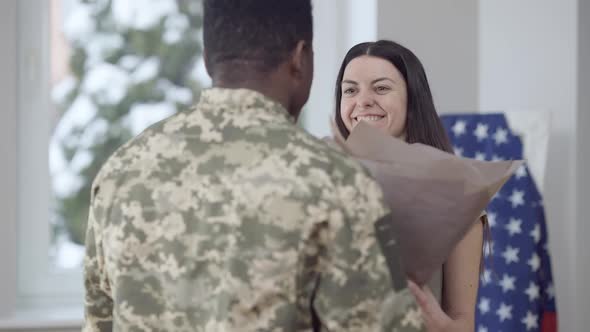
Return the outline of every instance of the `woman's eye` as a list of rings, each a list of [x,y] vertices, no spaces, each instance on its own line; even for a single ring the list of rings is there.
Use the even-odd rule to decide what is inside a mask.
[[[348,88],[344,90],[343,93],[346,94],[350,94],[354,93],[354,89],[352,88]]]
[[[389,87],[385,86],[378,86],[377,88],[376,86],[376,90],[379,92],[383,92],[391,90],[390,89]]]

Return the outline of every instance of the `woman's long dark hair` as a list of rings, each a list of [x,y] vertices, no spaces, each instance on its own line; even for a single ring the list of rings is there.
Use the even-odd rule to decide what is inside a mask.
[[[356,45],[349,50],[343,61],[338,74],[335,90],[336,104],[335,121],[343,137],[348,137],[349,133],[341,117],[340,105],[342,94],[341,85],[345,69],[351,60],[366,55],[377,57],[389,61],[404,77],[407,88],[407,111],[405,129],[407,143],[420,143],[434,147],[452,154],[453,148],[436,111],[426,75],[423,67],[420,61],[411,51],[399,44],[386,40],[380,40],[376,42],[367,42]]]

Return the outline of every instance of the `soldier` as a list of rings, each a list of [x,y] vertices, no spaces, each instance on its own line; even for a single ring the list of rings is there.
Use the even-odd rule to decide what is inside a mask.
[[[405,285],[394,291],[388,266],[375,235],[375,223],[388,217],[379,187],[357,163],[296,126],[295,121],[308,97],[313,73],[311,0],[204,0],[204,38],[206,67],[213,80],[213,88],[204,91],[194,109],[173,116],[152,126],[118,150],[105,164],[94,181],[86,242],[85,277],[85,331],[421,331],[420,312]],[[390,251],[388,261],[397,257]]]

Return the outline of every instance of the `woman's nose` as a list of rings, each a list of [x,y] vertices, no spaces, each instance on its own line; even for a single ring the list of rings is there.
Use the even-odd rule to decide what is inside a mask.
[[[373,106],[375,102],[373,97],[370,94],[366,93],[362,93],[358,95],[357,104],[360,107],[366,108],[371,107]]]

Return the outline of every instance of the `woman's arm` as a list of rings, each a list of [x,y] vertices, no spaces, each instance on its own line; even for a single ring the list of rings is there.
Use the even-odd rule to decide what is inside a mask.
[[[421,288],[410,281],[410,288],[422,310],[425,323],[429,332],[470,332],[474,331],[475,310],[480,271],[483,237],[483,224],[477,221],[452,251],[443,269],[443,284],[442,309],[427,285]]]
[[[443,285],[442,308],[450,317],[455,322],[453,331],[474,331],[474,326],[476,301],[479,282],[481,260],[482,258],[483,226],[481,222],[476,222],[464,237],[453,250],[444,266],[443,273]]]

